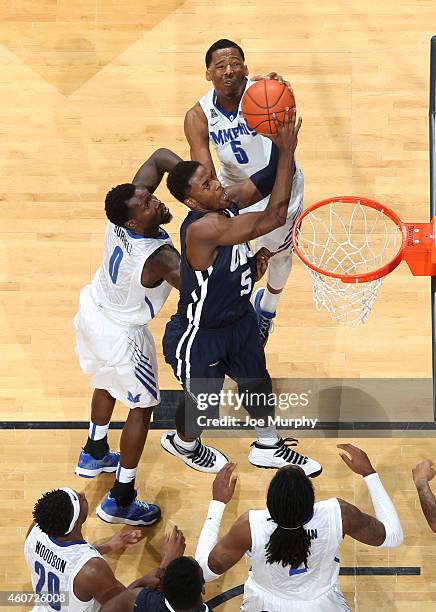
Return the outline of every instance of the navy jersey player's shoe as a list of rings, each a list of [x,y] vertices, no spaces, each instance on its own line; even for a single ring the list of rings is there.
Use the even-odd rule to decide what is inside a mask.
[[[176,445],[174,441],[175,433],[167,432],[161,437],[161,446],[168,452],[184,461],[188,466],[197,471],[209,473],[217,473],[229,461],[227,457],[217,449],[203,444],[199,438],[195,447],[192,451],[185,450]]]
[[[291,438],[280,439],[277,444],[273,446],[265,446],[256,441],[252,443],[249,455],[249,462],[257,467],[278,469],[285,466],[292,465],[300,467],[305,472],[306,476],[313,478],[321,474],[322,470],[322,466],[316,461],[307,456],[302,455],[289,447],[296,446],[298,440]]]
[[[262,298],[265,290],[264,288],[258,288],[254,293],[252,297],[252,301],[256,314],[258,325],[258,327],[262,342],[262,345],[265,346],[268,340],[269,335],[273,328],[273,320],[277,314],[275,312],[273,313],[268,312],[261,309],[260,304]]]
[[[109,451],[101,460],[95,458],[90,454],[86,453],[82,450],[79,457],[78,463],[75,470],[76,475],[87,478],[92,478],[103,472],[115,472],[118,466],[120,454],[116,452]]]
[[[146,503],[137,499],[137,492],[135,489],[135,495],[134,499],[129,505],[124,507],[117,505],[116,501],[108,493],[96,510],[97,516],[104,521],[110,523],[125,524],[135,526],[148,526],[153,524],[161,518],[161,511],[158,505]]]

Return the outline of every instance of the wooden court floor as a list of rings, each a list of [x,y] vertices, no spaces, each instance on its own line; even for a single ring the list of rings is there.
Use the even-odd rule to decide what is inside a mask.
[[[428,220],[428,96],[429,42],[436,19],[435,3],[412,0],[361,3],[356,0],[240,2],[193,0],[125,0],[122,5],[114,0],[0,0],[0,421],[86,421],[89,417],[89,388],[75,357],[72,322],[81,288],[89,281],[100,261],[105,223],[103,197],[111,186],[131,180],[138,166],[158,147],[166,145],[185,157],[189,154],[182,127],[184,113],[209,88],[204,78],[204,52],[217,38],[232,38],[243,46],[251,75],[275,70],[291,80],[304,121],[297,156],[306,176],[305,200],[308,204],[331,195],[362,194],[392,206],[406,222]],[[428,278],[412,278],[404,264],[385,281],[368,323],[352,333],[313,307],[310,278],[300,263],[296,262],[266,352],[271,375],[278,378],[371,378],[398,379],[428,379],[431,375],[431,334]],[[358,441],[376,455],[381,473],[398,506],[407,535],[403,547],[389,552],[344,544],[342,565],[418,566],[423,569],[420,577],[400,576],[343,577],[341,583],[348,600],[357,610],[434,610],[436,541],[420,514],[409,471],[418,460],[436,456],[434,438],[381,432],[382,438]],[[0,529],[0,590],[29,585],[20,551],[34,500],[47,488],[64,485],[79,486],[72,472],[85,431],[53,430],[43,431],[1,430]],[[191,553],[200,527],[187,520],[193,508],[206,510],[211,479],[188,471],[159,452],[158,432],[152,432],[139,477],[140,491],[162,504],[165,518],[137,549],[110,561],[122,580],[129,581],[155,562],[158,541],[166,525],[175,521],[186,529]],[[322,453],[325,472],[317,485],[320,496],[337,495],[369,505],[365,491],[335,458],[335,440],[305,437],[304,448],[310,453]],[[239,463],[241,482],[237,499],[229,506],[227,523],[247,507],[259,507],[270,475],[249,469],[246,459],[248,440],[223,440]],[[176,308],[175,291],[151,327],[156,340],[162,389],[177,389],[177,382],[163,360],[160,341],[166,321]],[[385,414],[384,420],[432,420],[431,402],[408,404]],[[157,192],[175,214],[168,230],[177,246],[179,225],[186,211],[161,187]],[[244,562],[207,591],[210,596],[244,582]],[[109,477],[83,484],[94,509],[110,482]],[[90,539],[105,537],[112,529],[91,519],[88,528]],[[233,599],[219,610],[236,610],[238,605]],[[125,418],[122,407],[115,412],[117,421]]]
[[[433,454],[434,446],[431,440],[404,437],[399,439],[351,440],[368,452],[398,510],[405,535],[404,545],[395,549],[371,548],[346,538],[340,556],[342,567],[371,567],[379,573],[386,573],[394,567],[420,568],[420,576],[382,575],[351,577],[341,577],[340,585],[352,610],[429,612],[436,607],[436,583],[434,573],[436,557],[435,538],[420,512],[418,499],[411,477],[411,468],[420,460]],[[113,475],[106,474],[92,480],[81,479],[72,473],[87,432],[66,430],[38,431],[0,431],[0,446],[3,467],[0,524],[0,589],[22,590],[31,587],[22,552],[23,541],[30,521],[33,504],[43,491],[66,485],[86,493],[91,508],[84,536],[92,542],[98,542],[116,532],[121,527],[104,524],[95,515],[95,508],[113,482]],[[175,524],[184,531],[187,543],[186,554],[193,554],[210,499],[212,476],[196,473],[167,454],[160,447],[160,432],[151,431],[137,478],[139,492],[143,499],[157,503],[162,507],[163,519],[156,525],[144,530],[144,539],[135,547],[119,556],[110,556],[109,561],[118,578],[126,585],[158,564],[160,542],[164,532]],[[317,498],[340,497],[372,513],[369,495],[361,478],[352,474],[337,455],[336,444],[348,439],[332,440],[301,439],[301,449],[322,462],[325,472],[314,481]],[[251,440],[246,438],[227,438],[214,441],[231,459],[238,462],[239,483],[234,498],[226,509],[221,530],[222,534],[239,515],[251,508],[265,508],[266,489],[273,474],[268,470],[255,469],[248,464],[247,456]],[[242,560],[219,581],[208,584],[206,598],[210,599],[243,583],[248,569],[246,561]],[[215,608],[220,611],[235,612],[239,609],[240,597]],[[115,449],[120,432],[110,432],[111,445]]]

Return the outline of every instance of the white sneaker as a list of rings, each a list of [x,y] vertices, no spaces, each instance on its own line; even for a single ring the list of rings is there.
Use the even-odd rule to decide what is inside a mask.
[[[322,466],[316,461],[307,456],[303,456],[289,446],[296,446],[298,440],[291,438],[279,439],[278,443],[273,446],[266,446],[261,444],[257,441],[251,444],[251,448],[248,459],[251,464],[257,467],[278,469],[285,466],[292,465],[300,467],[308,477],[314,478],[322,473]]]
[[[174,439],[176,433],[166,432],[161,439],[161,445],[166,451],[182,460],[191,468],[198,471],[208,473],[217,473],[229,461],[227,457],[217,449],[203,444],[199,438],[194,449],[190,451],[185,450],[175,444]]]

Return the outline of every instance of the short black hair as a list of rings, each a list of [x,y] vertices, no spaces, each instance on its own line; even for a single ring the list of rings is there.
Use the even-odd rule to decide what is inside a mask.
[[[135,192],[136,186],[131,183],[125,183],[112,188],[107,194],[105,200],[105,211],[109,221],[120,227],[125,227],[125,225],[130,218],[129,210],[127,206],[127,201],[132,198]]]
[[[44,493],[40,499],[36,503],[33,512],[33,517],[40,529],[45,533],[54,537],[64,536],[72,520],[74,511],[71,500],[67,492],[57,489]]]
[[[199,161],[182,161],[177,163],[167,177],[167,187],[171,194],[179,201],[183,203],[187,196],[189,182],[195,172],[200,165]]]
[[[172,561],[166,569],[162,581],[161,590],[171,606],[180,611],[189,610],[197,606],[201,602],[201,598],[204,582],[200,572],[200,568],[197,562],[193,558],[184,556]]]
[[[212,56],[215,51],[223,49],[232,48],[236,48],[245,62],[245,58],[244,53],[241,47],[236,43],[228,39],[220,39],[211,45],[207,51],[205,56],[205,60],[206,68],[209,68],[212,60]]]

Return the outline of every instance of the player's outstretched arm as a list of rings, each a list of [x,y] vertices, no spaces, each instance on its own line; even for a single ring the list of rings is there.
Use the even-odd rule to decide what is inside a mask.
[[[436,473],[432,460],[426,460],[419,463],[412,471],[414,482],[417,489],[422,510],[429,525],[433,532],[436,532],[436,498],[431,489],[429,483],[434,477]]]
[[[294,111],[286,114],[284,124],[280,124],[274,115],[274,119],[278,134],[270,137],[279,149],[279,156],[275,181],[267,207],[264,211],[246,214],[230,218],[219,213],[206,215],[199,221],[191,225],[188,229],[189,242],[196,245],[196,252],[199,259],[204,260],[206,251],[211,257],[216,246],[220,246],[240,244],[266,234],[279,227],[286,222],[288,204],[292,188],[292,176],[290,171],[301,125],[301,117],[297,123]],[[188,256],[190,264],[197,269],[202,269],[200,264],[196,265],[195,258],[190,252]]]
[[[251,546],[251,536],[247,513],[239,517],[228,533],[217,543],[219,530],[225,506],[232,498],[237,480],[233,473],[236,467],[236,463],[227,463],[216,476],[213,485],[213,499],[209,506],[207,517],[203,526],[197,546],[195,557],[202,568],[205,582],[213,580],[237,563]]]
[[[340,456],[346,464],[353,472],[362,475],[368,488],[375,511],[376,517],[364,513],[354,506],[343,500],[339,499],[341,510],[344,535],[349,535],[359,541],[373,546],[394,547],[399,546],[403,541],[403,532],[397,512],[379,477],[365,452],[352,444],[341,444],[337,446],[344,451]]]
[[[210,150],[209,143],[209,137],[208,122],[200,104],[197,102],[194,107],[188,110],[185,116],[184,125],[184,130],[186,138],[190,146],[190,155],[192,160],[198,161],[208,169],[212,171],[214,177],[216,173]]]
[[[153,153],[144,163],[139,169],[131,182],[138,187],[146,187],[152,194],[160,183],[165,172],[170,172],[176,164],[182,160],[179,156],[170,150],[165,148],[160,148]]]

